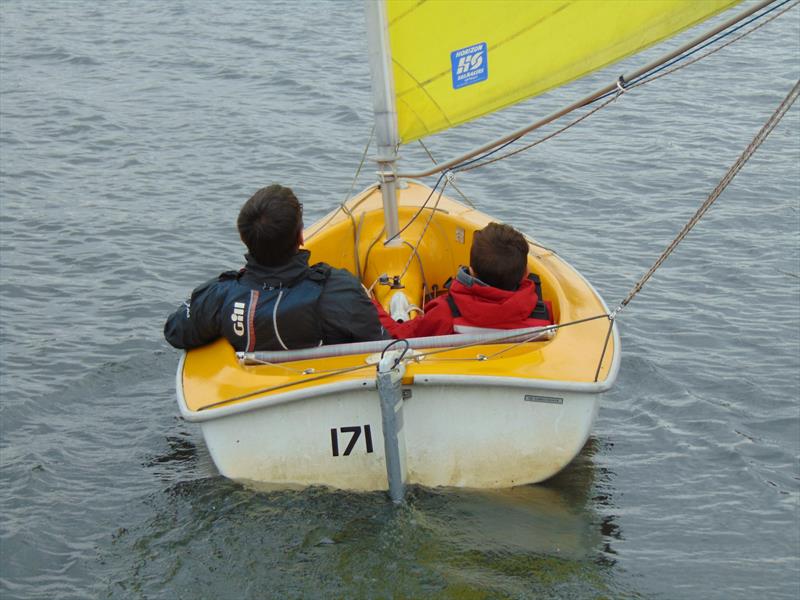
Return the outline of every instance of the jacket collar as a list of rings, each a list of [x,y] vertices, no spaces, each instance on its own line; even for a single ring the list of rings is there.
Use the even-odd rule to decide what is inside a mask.
[[[251,254],[245,254],[246,264],[243,278],[254,280],[269,286],[277,287],[288,284],[302,276],[308,269],[310,254],[309,250],[298,250],[286,263],[276,266],[266,266],[260,263]]]
[[[467,272],[460,270],[450,288],[450,293],[454,299],[463,318],[471,324],[484,327],[503,327],[524,321],[530,314],[536,305],[538,298],[534,284],[528,279],[524,279],[517,290],[504,290],[487,285]]]
[[[456,281],[467,287],[471,287],[474,285],[486,286],[488,285],[470,273],[469,268],[464,266],[460,266],[457,272],[456,277]]]

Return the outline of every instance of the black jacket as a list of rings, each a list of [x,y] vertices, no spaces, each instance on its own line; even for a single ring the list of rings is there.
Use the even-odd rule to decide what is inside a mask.
[[[183,349],[197,348],[224,336],[237,351],[295,349],[321,345],[383,339],[387,337],[378,320],[377,312],[357,279],[345,269],[335,269],[324,263],[308,266],[309,252],[301,249],[289,262],[278,267],[267,267],[260,264],[250,255],[246,255],[247,266],[239,272],[229,271],[195,289],[190,299],[168,317],[164,330],[165,337],[172,346]]]

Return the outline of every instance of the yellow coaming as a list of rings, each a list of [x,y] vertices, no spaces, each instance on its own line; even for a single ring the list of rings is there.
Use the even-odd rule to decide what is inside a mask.
[[[371,188],[347,203],[351,217],[337,209],[306,230],[306,248],[311,251],[311,263],[321,261],[361,274],[361,281],[369,287],[383,274],[399,276],[411,261],[402,280],[404,293],[421,306],[423,286],[441,288],[444,282],[455,273],[459,265],[467,265],[473,232],[494,220],[487,215],[444,196],[440,197],[429,223],[436,194],[401,236],[406,243],[385,247],[380,190]],[[419,376],[440,374],[521,378],[531,380],[532,388],[537,380],[593,383],[609,328],[608,319],[597,320],[559,329],[553,340],[512,346],[496,344],[449,350],[408,364],[403,383],[409,386]],[[361,380],[374,377],[375,367],[366,363],[366,354],[298,361],[276,365],[240,366],[231,347],[224,339],[214,343],[187,353],[182,374],[183,394],[189,410],[198,411],[244,396],[229,403],[248,402],[254,398],[311,388],[324,384]],[[529,261],[530,270],[541,276],[545,298],[552,302],[557,322],[566,323],[604,314],[605,308],[596,294],[581,276],[551,252],[532,246]],[[408,223],[430,195],[430,188],[415,182],[408,182],[407,187],[397,190],[401,228]],[[612,336],[597,379],[602,382],[609,374],[615,350]],[[375,296],[386,306],[393,290],[381,284],[374,284]],[[419,258],[411,253],[424,229],[425,233],[418,248]],[[335,371],[364,366],[357,370],[331,375]],[[487,360],[476,360],[480,356],[491,357]]]

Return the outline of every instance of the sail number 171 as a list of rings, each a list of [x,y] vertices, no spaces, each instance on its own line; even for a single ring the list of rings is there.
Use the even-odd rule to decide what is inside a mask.
[[[349,426],[338,428],[333,428],[330,430],[332,455],[336,457],[340,456],[340,439],[342,444],[346,443],[342,456],[349,456],[355,447],[363,430],[364,436],[364,441],[366,449],[366,453],[373,453],[373,443],[369,424],[362,426]],[[348,433],[350,437],[347,438]]]

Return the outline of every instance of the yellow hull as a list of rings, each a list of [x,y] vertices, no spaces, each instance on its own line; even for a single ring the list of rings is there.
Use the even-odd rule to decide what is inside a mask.
[[[479,355],[489,356],[502,349],[502,345],[476,346],[440,354],[431,359],[408,365],[403,384],[412,384],[416,378],[439,374],[519,378],[530,380],[591,383],[607,381],[617,352],[615,336],[610,339],[600,366],[610,322],[605,318],[560,329],[552,340],[517,346],[490,360],[469,360]],[[362,379],[372,374],[369,370],[349,372],[319,380],[320,373],[365,365],[365,355],[358,355],[307,360],[275,366],[240,366],[231,347],[221,340],[206,347],[188,352],[181,382],[188,410],[199,412],[256,390],[275,389],[258,396],[283,393],[287,390],[311,389],[320,383]],[[361,270],[363,283],[368,287],[382,274],[400,274],[413,251],[406,245],[383,247],[383,214],[379,189],[371,188],[347,203],[353,219],[338,210],[307,229],[306,236],[312,263],[321,261],[355,272]],[[403,281],[405,291],[417,305],[422,305],[423,274],[429,288],[442,285],[462,265],[468,264],[472,233],[493,220],[487,215],[443,196],[418,250],[423,262],[424,273],[415,256]],[[577,272],[553,253],[533,246],[529,262],[530,270],[541,276],[545,298],[551,301],[557,323],[568,323],[604,314],[607,310],[601,298]],[[407,188],[397,190],[401,227],[405,224],[430,195],[430,188],[410,181]],[[402,235],[413,245],[421,234],[430,211],[426,210]],[[386,286],[377,285],[375,290],[379,300],[385,301],[390,291]],[[356,266],[356,228],[358,233],[359,270]],[[248,402],[250,396],[231,403]],[[312,368],[314,373],[302,374]],[[435,196],[428,204],[433,207]]]
[[[605,317],[558,329],[551,340],[515,344],[489,344],[444,350],[407,364],[401,383],[408,396],[428,399],[429,407],[413,400],[407,403],[405,435],[409,481],[429,485],[461,485],[475,487],[499,487],[540,480],[562,469],[582,448],[596,413],[596,395],[613,385],[619,365],[619,338]],[[234,478],[303,485],[322,484],[352,489],[380,489],[386,487],[374,364],[368,364],[366,353],[254,366],[241,364],[229,344],[223,340],[187,353],[179,369],[177,382],[180,410],[185,419],[202,422],[207,442],[221,473]],[[358,274],[368,288],[381,276],[402,274],[403,291],[416,305],[423,306],[423,294],[443,285],[468,259],[473,233],[493,220],[487,215],[451,199],[434,196],[401,236],[407,243],[384,246],[383,217],[380,190],[374,186],[346,203],[347,212],[335,210],[304,232],[312,263],[322,261]],[[565,324],[607,314],[606,305],[587,281],[555,254],[532,244],[528,267],[541,277],[545,299],[551,301],[557,324]],[[370,454],[354,452],[348,462],[333,460],[328,433],[354,419],[370,424],[375,443]],[[430,187],[410,181],[397,190],[401,228],[407,223],[431,195]],[[298,431],[302,428],[319,430],[308,448],[286,453],[277,430]],[[489,415],[501,410],[508,415],[492,430],[476,434],[469,423],[490,422]],[[441,435],[461,406],[469,413],[467,421]],[[486,452],[470,461],[472,438],[482,437]],[[393,290],[379,283],[373,287],[377,298],[386,305]],[[515,411],[532,425],[515,427]],[[334,405],[338,407],[322,423],[319,417]],[[510,427],[516,432],[506,439],[507,453],[501,450]],[[519,463],[507,473],[498,465]],[[411,254],[424,230],[417,257]],[[435,422],[425,425],[428,409]],[[252,423],[255,430],[238,435]]]

